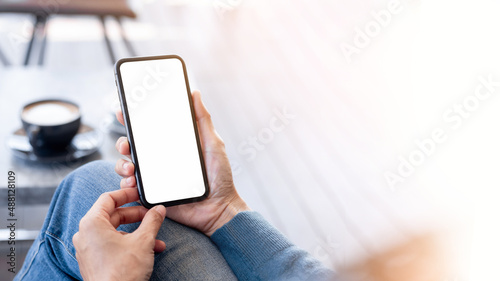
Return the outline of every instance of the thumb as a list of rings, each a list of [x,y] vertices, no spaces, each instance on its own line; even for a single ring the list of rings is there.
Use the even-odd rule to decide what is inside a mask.
[[[213,123],[210,114],[203,103],[201,99],[201,95],[199,91],[193,91],[192,95],[193,99],[194,109],[199,132],[202,143],[204,149],[212,149],[213,146],[223,142],[221,138],[216,131]]]
[[[145,235],[147,236],[151,235],[153,239],[156,237],[159,230],[165,218],[166,212],[166,208],[162,205],[157,205],[146,213],[140,225],[135,232],[140,235]]]
[[[201,99],[201,93],[198,91],[193,91],[192,95],[193,99],[194,108],[196,119],[199,125],[199,130],[203,132],[201,133],[207,134],[211,132],[215,131],[214,126],[211,119],[211,116]]]

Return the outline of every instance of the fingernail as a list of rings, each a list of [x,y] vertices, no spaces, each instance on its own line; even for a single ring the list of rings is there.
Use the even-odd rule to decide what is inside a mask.
[[[156,211],[161,215],[164,217],[165,217],[166,213],[166,208],[162,205],[156,205],[158,206],[154,207],[155,211]]]
[[[127,170],[129,165],[129,162],[125,161],[123,165],[123,169]]]
[[[132,179],[133,181],[132,177],[133,176],[129,177],[126,179],[126,183],[128,184],[132,184]]]

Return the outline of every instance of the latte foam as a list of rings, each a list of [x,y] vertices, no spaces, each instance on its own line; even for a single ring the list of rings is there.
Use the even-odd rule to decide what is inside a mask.
[[[66,103],[57,101],[52,101],[48,102],[37,103],[32,105],[25,108],[22,114],[22,119],[27,122],[32,124],[46,126],[51,126],[63,124],[76,120],[79,116],[77,107],[71,104]]]

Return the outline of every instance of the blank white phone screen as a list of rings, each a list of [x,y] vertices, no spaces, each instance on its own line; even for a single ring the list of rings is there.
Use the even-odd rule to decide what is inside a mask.
[[[145,200],[151,204],[190,198],[199,197],[205,193],[205,186],[188,97],[187,88],[181,61],[174,58],[157,60],[135,61],[122,63],[120,67],[121,78],[127,106],[131,129],[135,145],[137,159],[142,181]]]

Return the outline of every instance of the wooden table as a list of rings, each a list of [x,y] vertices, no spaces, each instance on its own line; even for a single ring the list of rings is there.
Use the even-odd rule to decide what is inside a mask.
[[[115,162],[120,155],[116,151],[114,145],[118,135],[107,131],[107,122],[112,120],[113,107],[118,99],[114,82],[113,69],[110,67],[96,71],[50,71],[39,68],[13,68],[0,70],[0,139],[2,143],[0,147],[0,175],[6,175],[8,170],[16,173],[17,187],[19,192],[18,203],[48,203],[55,188],[66,175],[83,164],[93,160],[102,159]],[[61,98],[73,101],[80,105],[83,123],[89,125],[102,132],[103,138],[102,146],[97,153],[82,160],[69,163],[37,163],[20,159],[13,154],[6,144],[6,140],[12,132],[21,127],[20,112],[23,106],[29,102],[46,98]],[[0,188],[6,188],[8,183],[4,180],[0,180]],[[0,192],[0,197],[3,203],[6,196],[6,192]]]
[[[136,18],[136,14],[130,8],[126,0],[81,0],[59,1],[18,0],[14,1],[0,1],[0,13],[13,13],[30,14],[35,17],[34,27],[33,28],[24,61],[26,67],[29,63],[31,54],[37,33],[41,40],[40,55],[38,61],[38,65],[43,65],[46,42],[46,23],[49,18],[56,15],[84,15],[97,16],[100,20],[104,33],[104,37],[109,56],[112,64],[117,60],[113,50],[112,45],[108,36],[105,23],[105,16],[113,16],[117,21],[122,39],[131,56],[136,56],[133,48],[131,44],[127,39],[121,24],[122,17]],[[0,50],[0,62],[6,65],[10,64]]]

